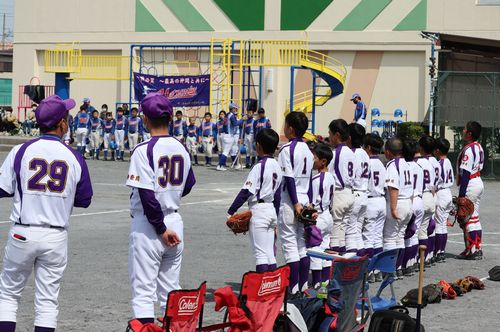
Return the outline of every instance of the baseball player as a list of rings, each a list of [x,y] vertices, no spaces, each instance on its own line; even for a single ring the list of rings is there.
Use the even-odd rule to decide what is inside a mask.
[[[199,129],[198,128],[195,124],[195,117],[190,117],[189,120],[189,125],[186,130],[186,146],[191,157],[194,161],[194,165],[199,165],[198,160],[197,151],[198,137],[198,133]]]
[[[135,317],[143,323],[153,323],[155,318],[155,302],[159,301],[161,310],[164,314],[169,291],[181,288],[179,282],[183,248],[183,220],[177,212],[180,206],[181,198],[189,193],[196,182],[187,150],[183,144],[169,135],[168,127],[173,117],[173,110],[170,102],[164,95],[150,93],[141,101],[141,107],[144,114],[144,125],[151,131],[152,138],[138,145],[132,154],[126,185],[132,188],[131,201],[132,224],[129,239],[129,271],[132,293],[132,305]]]
[[[219,119],[216,124],[217,128],[217,141],[216,139],[219,160],[219,164],[220,166],[220,161],[223,151],[223,145],[224,137],[227,133],[227,125],[226,112],[223,110],[221,110],[218,115]],[[225,163],[223,166],[225,167]]]
[[[346,146],[349,136],[349,127],[346,121],[342,119],[335,119],[329,125],[329,139],[334,148],[333,151],[333,158],[328,167],[330,173],[334,175],[336,181],[335,186],[335,194],[333,198],[332,207],[333,226],[330,241],[330,247],[335,251],[342,253],[346,251],[345,230],[353,210],[354,198],[352,189],[356,168],[354,152]]]
[[[283,145],[279,153],[278,161],[283,173],[283,191],[281,197],[281,203],[278,218],[278,229],[284,255],[285,261],[290,267],[290,290],[292,295],[297,296],[307,288],[307,284],[310,266],[310,260],[306,253],[304,234],[304,226],[298,222],[294,214],[300,214],[304,205],[311,203],[312,197],[312,187],[311,183],[313,163],[314,158],[307,144],[303,142],[302,138],[308,127],[308,120],[303,112],[291,112],[285,117],[284,134],[290,141]]]
[[[271,128],[271,123],[269,119],[265,116],[265,109],[263,108],[259,108],[258,112],[257,110],[258,117],[254,122],[254,135],[257,135],[259,131],[265,128]]]
[[[334,177],[328,170],[328,166],[332,159],[333,155],[331,148],[322,142],[314,146],[313,151],[314,160],[313,169],[319,171],[312,179],[312,202],[318,211],[318,216],[316,222],[316,226],[320,229],[323,239],[320,248],[328,248],[330,244],[330,236],[333,225],[333,220],[330,212],[331,204],[335,188],[335,181]],[[316,258],[311,258],[312,287],[318,287],[321,282],[328,281],[330,278],[331,261],[323,260]]]
[[[142,111],[140,117],[141,117],[140,132],[142,132],[142,141],[146,141],[150,139],[151,137],[151,135],[149,131],[144,125],[144,117],[142,113]]]
[[[67,132],[64,135],[62,139],[65,144],[67,145],[71,145],[73,142],[73,133],[74,119],[72,115],[70,114],[69,113],[67,120],[69,128]]]
[[[434,167],[429,159],[429,155],[426,153],[433,154],[435,142],[433,138],[429,136],[423,136],[419,141],[419,157],[417,158],[417,162],[423,170],[424,184],[422,197],[424,208],[424,215],[419,230],[419,243],[429,247],[429,241],[428,230],[431,219],[435,211],[435,199],[434,195],[435,191],[435,172]],[[429,263],[426,255],[426,262],[429,266]]]
[[[444,138],[438,138],[436,142],[434,154],[437,159],[439,159],[440,170],[439,174],[440,180],[438,184],[436,196],[437,198],[437,203],[434,218],[436,222],[434,256],[437,262],[445,262],[445,251],[447,239],[447,223],[448,217],[452,208],[452,195],[450,189],[454,181],[454,177],[453,168],[447,156],[450,146],[449,141]]]
[[[417,257],[419,240],[418,239],[418,232],[420,228],[424,214],[424,206],[422,197],[424,186],[424,173],[422,168],[415,160],[415,156],[417,152],[418,145],[416,141],[411,139],[403,141],[403,156],[410,167],[413,186],[412,215],[410,222],[405,233],[405,245],[404,254],[398,256],[397,267],[397,276],[411,276],[414,272],[414,266]]]
[[[351,100],[356,106],[355,105],[354,117],[353,122],[357,123],[361,125],[366,128],[366,115],[367,117],[366,105],[361,101],[361,97],[359,93],[354,93],[352,96]]]
[[[128,129],[127,133],[129,144],[130,156],[135,147],[138,143],[140,136],[143,136],[143,131],[142,118],[138,116],[138,110],[135,106],[131,110],[131,117],[126,120],[127,124],[126,125]]]
[[[104,147],[104,160],[107,161],[108,151],[110,144],[114,139],[115,133],[115,128],[116,124],[115,119],[113,119],[111,111],[106,113],[106,118],[103,123],[102,128],[101,136],[103,137]],[[115,159],[115,152],[113,149],[111,152],[112,157],[111,158],[112,161],[116,160]]]
[[[374,134],[366,134],[364,142],[364,148],[369,157],[369,168],[370,172],[368,186],[368,194],[366,210],[366,218],[362,232],[365,254],[370,257],[383,251],[383,230],[386,217],[385,185],[386,173],[385,167],[378,156],[382,153],[384,142],[382,138]],[[377,271],[376,273],[371,273],[368,277],[368,282],[382,281],[382,273]]]
[[[116,154],[116,159],[124,161],[124,153],[125,145],[124,147],[125,137],[128,130],[127,125],[127,119],[124,115],[124,109],[118,106],[117,111],[117,115],[115,127],[115,138],[118,148]]]
[[[187,125],[185,121],[184,119],[183,121],[183,115],[182,111],[178,110],[175,115],[176,119],[170,124],[170,128],[169,129],[173,137],[177,139],[182,143],[184,143],[187,129]]]
[[[57,96],[51,96],[41,101],[36,111],[36,119],[41,133],[40,137],[26,142],[13,148],[0,169],[0,197],[13,197],[13,207],[10,217],[12,223],[5,250],[2,271],[0,275],[0,332],[13,332],[16,328],[16,316],[19,302],[26,284],[33,270],[35,274],[35,332],[54,332],[57,325],[58,307],[58,297],[61,281],[67,262],[67,249],[69,220],[73,207],[87,208],[90,204],[93,193],[88,169],[82,155],[60,141],[69,128],[67,121],[68,113],[76,104],[73,99],[63,100]]]
[[[256,271],[259,272],[271,271],[276,269],[276,261],[274,249],[274,242],[275,230],[277,222],[277,215],[280,204],[282,174],[280,166],[273,156],[279,142],[279,136],[273,129],[267,129],[260,132],[256,139],[256,146],[257,152],[261,159],[251,170],[246,180],[244,185],[228,210],[229,217],[232,216],[247,200],[252,214],[249,227],[249,233],[252,250],[256,261]]]
[[[204,116],[204,120],[200,126],[199,130],[201,134],[199,138],[199,143],[202,144],[205,155],[206,166],[208,167],[212,166],[212,160],[213,150],[216,134],[217,136],[217,126],[212,121],[212,116],[210,112],[206,112]]]
[[[245,168],[251,168],[255,163],[255,143],[254,139],[255,127],[254,111],[250,110],[247,110],[247,114],[243,121],[243,138],[244,136],[243,142],[246,147],[246,159]]]
[[[459,186],[459,197],[466,197],[472,201],[474,205],[474,212],[463,229],[464,233],[465,246],[465,250],[455,258],[457,259],[478,260],[482,259],[483,255],[481,248],[482,229],[479,217],[479,206],[483,194],[484,188],[480,173],[484,165],[484,151],[478,140],[480,138],[482,127],[477,121],[469,121],[466,125],[463,131],[463,137],[466,143],[467,143],[458,156],[458,164],[457,171],[458,175],[457,182]]]
[[[82,106],[84,106],[87,111],[88,114],[92,114],[92,112],[96,109],[91,105],[91,101],[90,98],[87,97],[83,99],[83,103]]]
[[[238,151],[239,146],[238,145],[240,133],[240,127],[241,123],[237,120],[238,105],[231,103],[230,106],[230,111],[226,114],[227,134],[223,134],[222,141],[223,139],[222,147],[223,145],[223,150],[219,160],[219,165],[217,168],[218,171],[225,171],[226,160],[229,155],[231,155],[233,163],[236,158]]]
[[[99,113],[97,110],[93,110],[90,120],[88,123],[88,135],[90,138],[91,151],[91,155],[93,160],[95,159],[99,160],[99,149],[101,142],[102,121],[99,117]]]
[[[354,200],[353,209],[346,227],[346,248],[347,252],[356,252],[359,257],[365,255],[364,244],[362,233],[366,217],[367,196],[370,168],[369,156],[362,147],[366,132],[364,127],[357,123],[351,123],[349,126],[350,137],[348,142],[350,147],[354,153],[355,159],[355,167],[353,186]]]
[[[406,227],[411,218],[412,212],[412,202],[413,188],[411,174],[411,170],[407,162],[401,157],[403,145],[401,140],[397,138],[391,138],[386,142],[385,149],[385,156],[389,161],[386,166],[386,177],[387,195],[388,211],[383,233],[383,242],[384,250],[398,249],[404,249],[404,238]]]
[[[88,123],[90,119],[89,114],[87,114],[87,110],[85,105],[82,105],[79,112],[76,116],[74,120],[74,130],[76,138],[77,146],[77,151],[83,156],[85,155],[86,141],[88,129]]]

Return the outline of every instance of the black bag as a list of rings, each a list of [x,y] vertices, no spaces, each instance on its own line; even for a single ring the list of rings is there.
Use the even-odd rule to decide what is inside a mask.
[[[38,104],[44,99],[45,99],[45,88],[43,85],[37,84],[38,85],[33,84],[34,79],[37,79],[39,83],[39,79],[37,77],[33,77],[30,81],[29,85],[24,86],[24,94],[25,94],[34,102]]]
[[[442,293],[441,289],[438,285],[430,284],[422,288],[422,303],[421,307],[424,308],[428,304],[441,302]],[[401,303],[406,307],[416,308],[417,306],[418,293],[418,289],[413,289],[408,291],[406,295],[401,299]]]
[[[489,273],[489,279],[493,281],[500,281],[500,266],[496,266],[491,269],[490,269],[488,273]]]
[[[368,332],[414,332],[416,329],[416,320],[409,316],[409,312],[408,309],[402,306],[395,306],[388,310],[384,310],[376,311],[372,316],[370,320],[370,324]],[[424,326],[421,324],[420,329],[421,332],[425,332]]]

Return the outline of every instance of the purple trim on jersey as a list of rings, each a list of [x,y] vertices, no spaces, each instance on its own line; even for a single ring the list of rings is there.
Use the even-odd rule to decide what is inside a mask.
[[[13,197],[14,195],[15,194],[10,194],[5,191],[1,188],[0,189],[0,198],[9,197]]]
[[[77,185],[75,193],[74,206],[77,207],[86,208],[90,205],[93,194],[93,190],[87,165],[82,155],[72,148],[64,143],[60,142],[60,144],[68,149],[73,155],[78,162],[81,168],[81,172],[80,179]]]
[[[443,179],[443,183],[445,183],[446,182],[444,170],[444,159],[440,159],[442,160],[439,160],[439,162],[441,169],[441,178]]]
[[[139,188],[138,190],[142,206],[149,223],[155,228],[155,232],[159,235],[164,233],[167,229],[164,223],[164,215],[160,204],[156,198],[153,190]]]
[[[61,137],[57,135],[53,134],[42,134],[40,137],[40,139],[44,139],[51,140],[60,141],[61,139]]]
[[[336,157],[335,155],[334,168],[335,174],[341,185],[341,187],[343,190],[345,185],[343,180],[339,169],[340,155],[342,148],[345,145],[343,144],[339,144],[335,147]]]
[[[281,201],[281,184],[280,187],[277,188],[274,194],[273,200],[273,204],[275,208],[277,216],[279,213],[279,209]]]
[[[309,203],[312,203],[313,201],[313,195],[312,180],[313,176],[312,178],[312,173],[311,171],[310,177],[308,193]]]
[[[22,203],[22,196],[23,198],[22,189],[20,175],[21,163],[22,159],[27,148],[32,144],[40,140],[42,138],[37,138],[35,139],[27,142],[22,145],[16,154],[14,160],[14,171],[16,175],[16,180],[17,188],[18,190],[21,203]]]
[[[295,138],[290,140],[291,144],[290,145],[290,157],[292,169],[294,168],[294,151],[298,142],[303,140]]]
[[[371,156],[368,158],[373,159],[380,159],[380,157],[378,156]]]
[[[148,162],[151,168],[154,170],[153,150],[155,144],[158,142],[159,136],[154,136],[148,141],[147,146],[147,156]]]
[[[297,204],[298,203],[298,199],[296,189],[295,179],[292,177],[288,177],[284,176],[283,179],[285,184],[284,189],[285,190],[287,190],[293,205]]]
[[[322,204],[322,199],[324,192],[323,186],[325,173],[323,172],[322,171],[319,175],[319,189],[320,201],[319,205],[322,213],[324,210]]]
[[[252,195],[248,189],[241,189],[237,196],[230,207],[227,211],[229,215],[233,215],[251,196]]]
[[[260,194],[263,183],[263,178],[265,169],[265,165],[268,158],[267,156],[265,157],[263,157],[259,163],[261,164],[260,175],[260,184],[259,189],[257,193],[257,200],[260,200]]]
[[[461,169],[461,175],[460,177],[461,181],[459,191],[459,197],[465,197],[470,178],[471,173],[468,171],[464,169]]]
[[[195,185],[196,181],[194,173],[192,167],[189,170],[186,180],[182,196],[183,197],[187,195],[191,192],[192,187]]]
[[[396,167],[398,173],[399,175],[399,166],[400,158],[398,157],[394,159],[394,163]]]

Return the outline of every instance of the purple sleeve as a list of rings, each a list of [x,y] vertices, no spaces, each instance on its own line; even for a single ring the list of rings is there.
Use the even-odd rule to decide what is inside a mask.
[[[228,210],[228,214],[233,215],[248,199],[251,195],[251,194],[248,189],[241,189],[237,196]]]
[[[15,194],[10,194],[5,191],[4,190],[0,188],[0,198],[9,197],[13,197],[14,195]]]
[[[312,177],[312,173],[311,171],[311,175],[310,177],[308,193],[309,203],[313,203],[313,194]]]
[[[164,215],[160,204],[155,196],[154,191],[145,189],[139,188],[139,194],[142,205],[149,223],[154,227],[157,234],[160,235],[164,233],[167,229],[164,223]]]
[[[470,178],[470,172],[466,170],[462,169],[461,178],[460,176],[461,181],[459,191],[459,197],[465,197],[466,195],[467,188]]]
[[[283,177],[285,183],[286,189],[292,201],[293,206],[294,205],[298,203],[295,181],[293,177],[285,177],[287,176]]]
[[[80,180],[77,185],[74,203],[74,207],[86,208],[90,205],[92,196],[93,196],[93,191],[89,173],[87,165],[83,159],[83,158],[79,157],[79,161],[81,168],[81,176]]]
[[[196,181],[192,168],[190,168],[187,179],[186,178],[186,183],[183,191],[182,196],[183,197],[187,195],[191,192],[192,187],[195,185]]]
[[[273,204],[275,208],[277,215],[279,214],[279,209],[281,201],[281,193],[282,189],[280,185],[276,191],[274,195],[273,202]]]

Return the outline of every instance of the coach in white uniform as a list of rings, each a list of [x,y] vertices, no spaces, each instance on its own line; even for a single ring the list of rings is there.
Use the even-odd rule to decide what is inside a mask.
[[[93,192],[87,167],[82,155],[62,143],[61,139],[68,130],[68,111],[76,105],[73,99],[63,100],[57,96],[51,96],[41,101],[35,114],[42,136],[14,147],[8,155],[0,170],[0,197],[13,197],[13,209],[10,216],[12,224],[8,237],[3,264],[3,270],[0,276],[0,331],[5,332],[15,331],[18,305],[21,295],[33,269],[35,273],[35,332],[50,332],[55,330],[57,324],[58,308],[58,297],[60,284],[67,261],[67,243],[69,220],[73,206],[87,208],[90,204]]]

